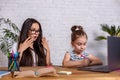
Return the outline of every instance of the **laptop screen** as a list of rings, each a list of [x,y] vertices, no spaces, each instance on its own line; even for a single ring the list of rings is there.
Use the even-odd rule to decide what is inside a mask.
[[[108,38],[107,44],[108,46],[107,50],[108,48],[108,64],[109,68],[116,69],[120,69],[120,37],[115,37],[110,36],[106,37]]]

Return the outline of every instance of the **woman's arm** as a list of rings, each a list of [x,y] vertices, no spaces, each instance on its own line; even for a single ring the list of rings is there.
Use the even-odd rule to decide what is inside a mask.
[[[102,64],[102,61],[98,58],[90,54],[89,55],[88,57],[91,61],[92,62],[88,65],[98,65]]]
[[[46,62],[47,66],[48,66],[52,65],[50,57],[50,50],[46,50]]]
[[[64,57],[62,65],[64,66],[62,67],[80,67],[89,66],[87,65],[91,62],[89,61],[91,60],[87,59],[76,61],[70,61],[70,54],[67,52]]]
[[[47,66],[53,65],[51,64],[50,53],[50,49],[48,45],[48,42],[47,42],[45,37],[43,37],[42,40],[42,44],[46,51],[46,62]]]
[[[35,72],[32,70],[28,70],[26,71],[15,71],[14,74],[15,79],[16,78],[29,77],[36,77]]]
[[[31,70],[23,71],[15,71],[14,74],[15,78],[28,77],[37,77],[49,75],[50,76],[58,76],[58,74],[57,74],[55,69],[52,67],[48,68],[42,68],[35,71]],[[51,73],[51,74],[50,75],[50,73]]]
[[[58,76],[57,72],[56,71],[53,67],[49,67],[47,68],[43,68],[39,69],[35,72],[39,73],[35,76],[42,76],[49,75],[54,76]]]

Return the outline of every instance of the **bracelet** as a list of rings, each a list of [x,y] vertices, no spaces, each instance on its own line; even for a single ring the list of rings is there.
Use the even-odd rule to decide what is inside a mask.
[[[46,66],[46,68],[52,68],[52,66]]]
[[[39,74],[37,71],[36,71],[34,71],[35,76],[37,76],[38,78]]]

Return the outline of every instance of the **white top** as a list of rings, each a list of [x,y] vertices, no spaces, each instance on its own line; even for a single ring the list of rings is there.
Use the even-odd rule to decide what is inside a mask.
[[[33,60],[33,66],[37,66],[37,65],[36,62],[37,64],[36,60],[36,56],[34,51],[32,50],[31,49]]]

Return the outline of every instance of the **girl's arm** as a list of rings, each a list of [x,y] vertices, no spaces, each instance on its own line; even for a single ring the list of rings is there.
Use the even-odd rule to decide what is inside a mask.
[[[98,58],[90,54],[89,55],[88,57],[91,61],[92,62],[88,65],[98,65],[102,64],[102,61]]]
[[[62,65],[64,66],[62,67],[81,67],[88,66],[88,65],[90,62],[90,60],[86,58],[87,59],[76,61],[70,61],[70,53],[67,52],[64,57]]]

